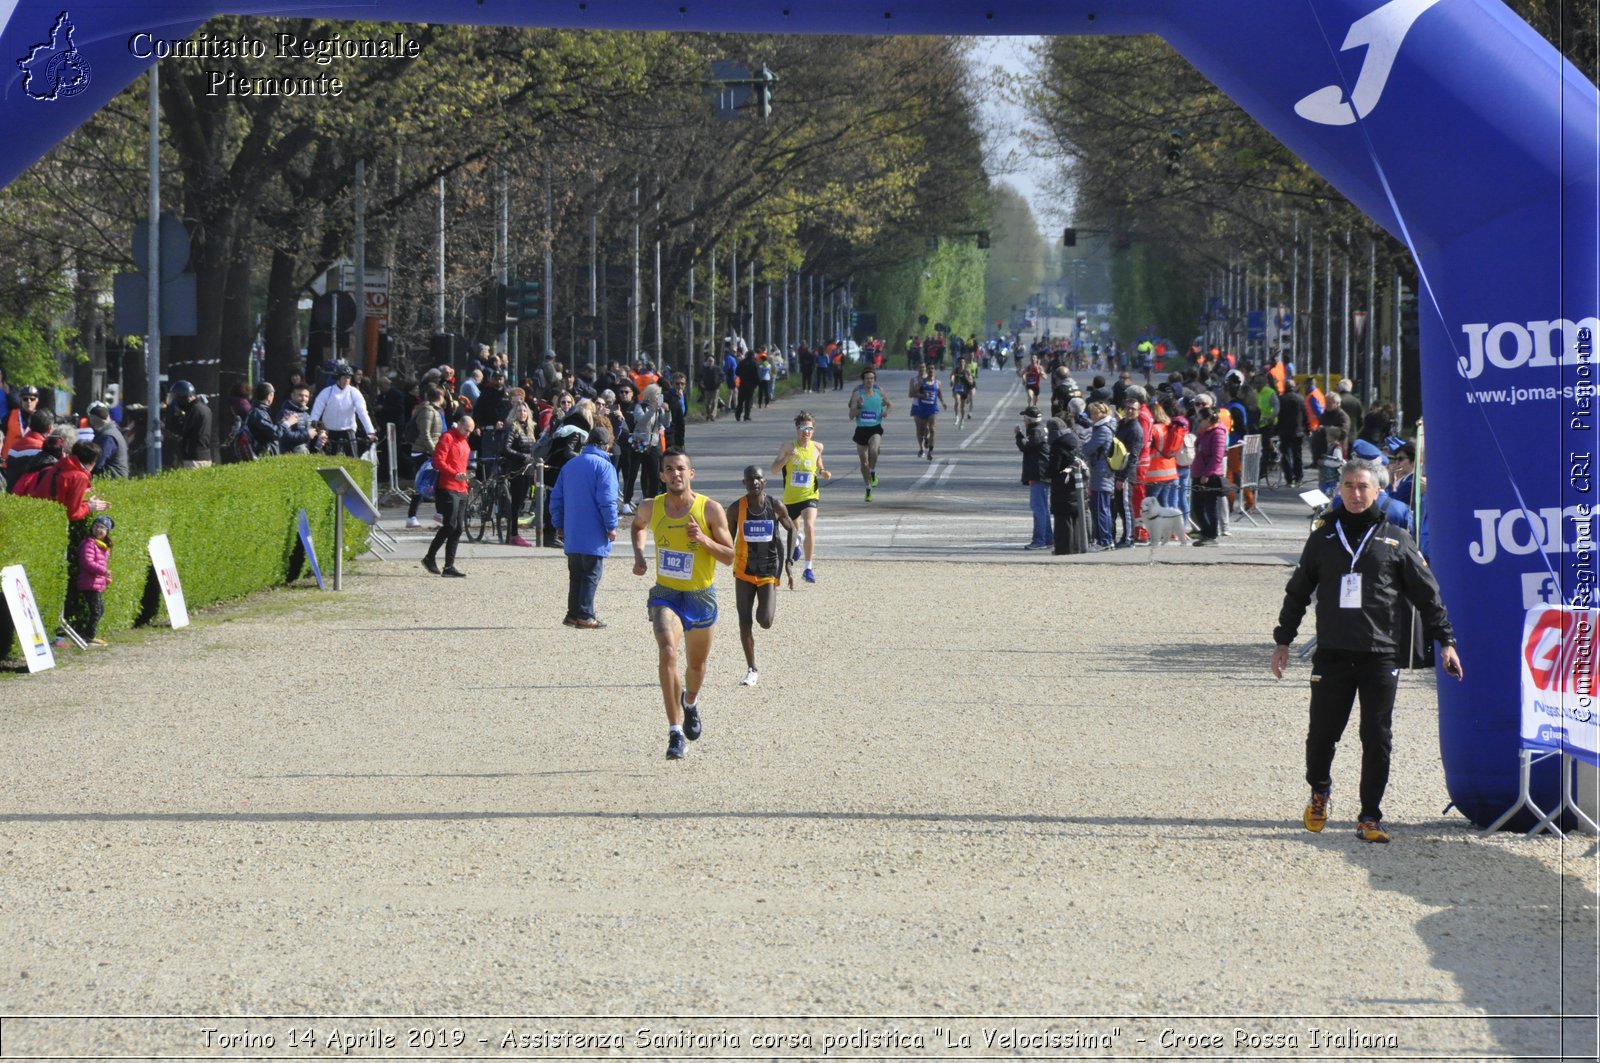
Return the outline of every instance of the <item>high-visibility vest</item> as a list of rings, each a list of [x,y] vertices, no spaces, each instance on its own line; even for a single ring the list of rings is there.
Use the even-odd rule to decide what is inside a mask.
[[[1321,414],[1317,411],[1326,409],[1326,400],[1320,388],[1313,380],[1304,401],[1306,421],[1308,431],[1315,431],[1321,428]]]

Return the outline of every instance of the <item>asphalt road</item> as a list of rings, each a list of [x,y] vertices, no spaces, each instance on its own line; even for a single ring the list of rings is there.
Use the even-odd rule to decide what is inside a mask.
[[[793,439],[793,418],[802,408],[817,420],[816,438],[824,447],[824,463],[834,477],[822,490],[817,542],[825,556],[880,558],[905,555],[907,550],[945,555],[967,551],[1021,551],[1031,528],[1026,489],[1020,482],[1020,457],[1012,437],[1026,399],[1019,379],[1009,372],[985,372],[980,379],[976,414],[965,428],[958,429],[953,411],[938,416],[935,456],[931,461],[918,457],[908,395],[910,371],[884,370],[879,381],[894,406],[886,419],[873,502],[867,504],[847,407],[853,381],[842,390],[789,396],[741,423],[724,414],[714,423],[692,426],[686,440],[697,471],[696,487],[725,504],[740,495],[742,470],[749,463],[771,464],[783,443]]]
[[[1026,400],[1020,379],[1010,370],[981,372],[974,415],[959,429],[952,411],[939,414],[934,459],[918,458],[908,395],[910,371],[885,369],[879,379],[893,406],[886,422],[872,503],[866,502],[847,406],[853,383],[838,391],[786,395],[744,423],[725,412],[716,422],[691,424],[685,438],[695,469],[694,489],[726,505],[742,494],[742,469],[753,463],[770,468],[782,445],[794,438],[793,418],[801,409],[813,415],[832,481],[822,488],[816,551],[817,563],[848,559],[916,561],[959,560],[1036,564],[1147,564],[1153,561],[1148,547],[1060,557],[1045,551],[1024,551],[1032,528],[1026,488],[1021,482],[1021,456],[1013,440]],[[1160,549],[1153,560],[1169,565],[1293,564],[1305,539],[1309,509],[1289,489],[1263,491],[1259,518],[1237,517],[1218,550]],[[405,532],[403,508],[385,508],[385,524],[401,540],[400,559],[419,558],[433,532],[431,504],[423,504],[423,527]],[[522,549],[462,540],[460,556],[466,559],[516,557]],[[776,495],[782,488],[774,479],[768,486]],[[1093,374],[1079,374],[1085,388]]]

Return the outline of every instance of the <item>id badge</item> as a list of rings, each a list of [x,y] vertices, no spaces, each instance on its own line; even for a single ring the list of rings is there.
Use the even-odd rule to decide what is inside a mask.
[[[1360,573],[1348,573],[1341,578],[1339,601],[1340,608],[1349,609],[1358,609],[1362,607],[1361,594],[1361,586],[1362,578]]]

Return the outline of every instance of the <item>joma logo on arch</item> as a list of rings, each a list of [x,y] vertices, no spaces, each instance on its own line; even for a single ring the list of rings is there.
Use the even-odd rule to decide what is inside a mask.
[[[1525,324],[1513,322],[1464,324],[1460,327],[1467,339],[1467,354],[1457,360],[1459,373],[1466,379],[1477,378],[1488,365],[1498,369],[1541,368],[1592,363],[1593,338],[1600,329],[1600,319],[1589,317],[1576,322],[1566,319],[1531,321]]]

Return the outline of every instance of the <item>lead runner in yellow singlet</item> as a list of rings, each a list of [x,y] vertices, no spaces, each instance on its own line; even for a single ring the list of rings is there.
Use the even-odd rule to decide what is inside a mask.
[[[822,458],[823,444],[814,440],[814,418],[805,410],[795,416],[796,440],[783,445],[770,469],[770,476],[781,477],[784,485],[782,500],[788,514],[801,531],[804,545],[791,555],[791,560],[798,560],[802,548],[806,565],[802,578],[809,583],[817,583],[813,567],[815,526],[819,501],[819,480],[831,480],[831,473],[824,468]]]
[[[667,759],[682,759],[686,754],[685,740],[698,740],[703,730],[698,704],[717,615],[714,581],[716,564],[732,565],[734,549],[725,512],[720,504],[691,490],[694,473],[688,454],[676,446],[665,451],[661,474],[665,492],[641,503],[630,526],[636,577],[650,571],[644,550],[647,531],[656,547],[656,580],[647,602],[647,611],[658,646],[658,675],[669,727]],[[680,681],[677,664],[681,652],[687,654],[687,672]]]

